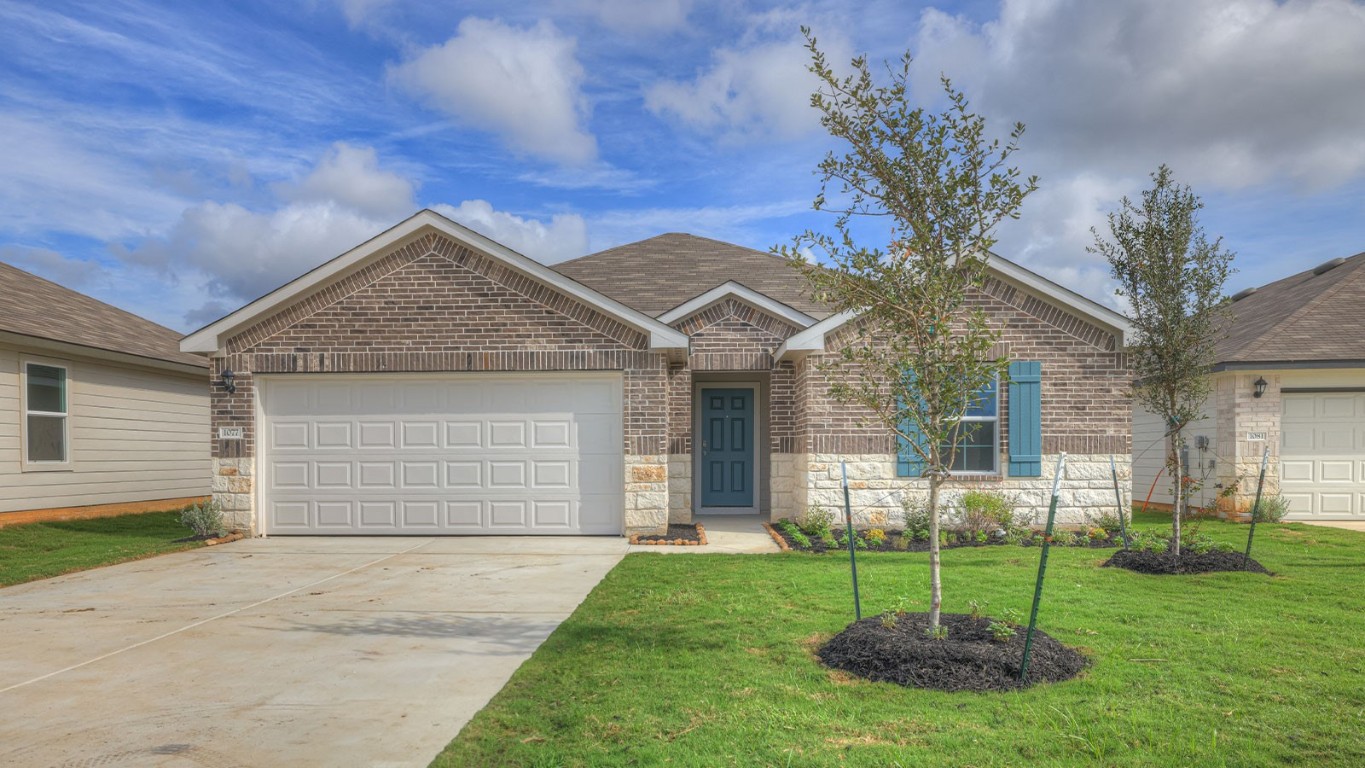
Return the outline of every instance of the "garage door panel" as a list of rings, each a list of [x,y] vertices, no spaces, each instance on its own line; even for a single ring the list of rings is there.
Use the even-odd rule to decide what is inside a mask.
[[[279,533],[461,533],[465,534],[566,533],[620,534],[622,527],[623,473],[619,377],[521,376],[452,376],[411,381],[398,376],[354,377],[331,382],[263,376],[262,387],[270,481],[265,484],[267,531]],[[309,414],[324,403],[333,411],[345,402],[352,413]]]
[[[1365,496],[1365,456],[1361,456],[1365,441],[1365,398],[1356,393],[1285,393],[1282,400],[1281,443],[1281,493],[1289,503],[1289,519],[1335,518],[1358,519],[1365,515],[1365,506],[1360,502]]]

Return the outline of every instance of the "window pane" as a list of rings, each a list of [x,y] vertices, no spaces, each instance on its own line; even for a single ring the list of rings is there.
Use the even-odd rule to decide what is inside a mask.
[[[996,422],[964,422],[959,424],[956,434],[957,451],[950,468],[953,472],[994,472],[996,460]],[[944,446],[945,453],[950,446]]]
[[[27,410],[60,413],[66,413],[66,388],[65,371],[60,368],[42,365],[30,364],[27,368]]]
[[[993,379],[989,384],[981,389],[978,394],[968,406],[964,414],[966,417],[995,418],[997,410],[997,399],[996,394],[997,382]]]
[[[65,417],[29,415],[27,419],[27,436],[28,460],[32,462],[42,462],[46,461],[59,462],[65,461],[65,438],[64,431]]]

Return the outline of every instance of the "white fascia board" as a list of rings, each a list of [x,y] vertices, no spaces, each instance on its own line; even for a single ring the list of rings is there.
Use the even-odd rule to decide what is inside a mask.
[[[856,317],[858,313],[851,311],[844,311],[820,321],[787,339],[776,351],[774,355],[778,361],[792,357],[798,357],[813,352],[824,351],[826,335]]]
[[[690,316],[728,297],[733,296],[769,314],[787,321],[801,328],[808,328],[817,322],[814,318],[768,296],[734,281],[727,281],[669,310],[658,317],[659,321],[669,324]]]
[[[397,225],[217,321],[185,337],[181,343],[181,351],[211,355],[221,350],[225,336],[286,306],[332,279],[344,274],[369,257],[429,228],[498,259],[520,272],[599,309],[647,335],[652,349],[687,349],[687,336],[648,316],[632,309],[431,210],[423,210]]]
[[[1077,311],[1104,326],[1114,329],[1119,332],[1118,344],[1121,348],[1132,331],[1131,321],[1123,315],[1077,293],[1055,283],[1015,263],[993,254],[988,254],[988,267],[1001,275],[1061,304]]]

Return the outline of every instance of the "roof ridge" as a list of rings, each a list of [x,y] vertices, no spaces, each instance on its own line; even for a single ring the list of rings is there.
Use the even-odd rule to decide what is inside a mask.
[[[1339,279],[1278,322],[1274,323],[1262,333],[1240,348],[1230,357],[1234,357],[1242,351],[1256,344],[1262,343],[1274,332],[1282,333],[1294,325],[1314,308],[1343,289],[1346,285],[1359,278],[1361,272],[1360,267],[1365,264],[1365,258],[1348,266],[1349,275],[1338,275]],[[1286,277],[1282,281],[1312,272],[1315,267]],[[1334,269],[1346,268],[1348,263],[1343,263]],[[1348,261],[1364,254],[1362,253],[1348,258]],[[1327,273],[1313,276],[1321,277]],[[1270,285],[1281,281],[1274,281]]]

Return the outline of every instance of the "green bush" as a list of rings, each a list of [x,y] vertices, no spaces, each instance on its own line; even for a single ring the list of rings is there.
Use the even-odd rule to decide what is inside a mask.
[[[831,537],[834,518],[834,513],[818,505],[811,505],[798,522],[799,527],[808,536],[812,538],[827,539]]]
[[[979,540],[979,534],[983,533],[989,536],[997,531],[1006,533],[1023,527],[1023,522],[1015,512],[1015,500],[1008,495],[995,491],[973,489],[963,493],[951,513],[951,526],[970,540]]]
[[[904,535],[914,540],[925,541],[929,540],[930,517],[927,507],[923,502],[916,499],[902,498],[901,502],[905,521]]]
[[[804,548],[811,548],[811,540],[800,529],[797,525],[790,520],[786,519],[782,519],[777,523],[778,527],[792,539],[795,543]]]
[[[215,500],[209,502],[191,505],[182,510],[179,522],[189,528],[198,538],[209,538],[221,535],[223,531],[223,518],[221,506]]]
[[[1093,527],[1101,529],[1112,536],[1120,534],[1122,530],[1122,526],[1117,513],[1112,511],[1107,511],[1094,516],[1090,523]]]
[[[1259,507],[1255,510],[1255,519],[1259,522],[1281,523],[1289,513],[1289,501],[1279,494],[1262,497]]]

